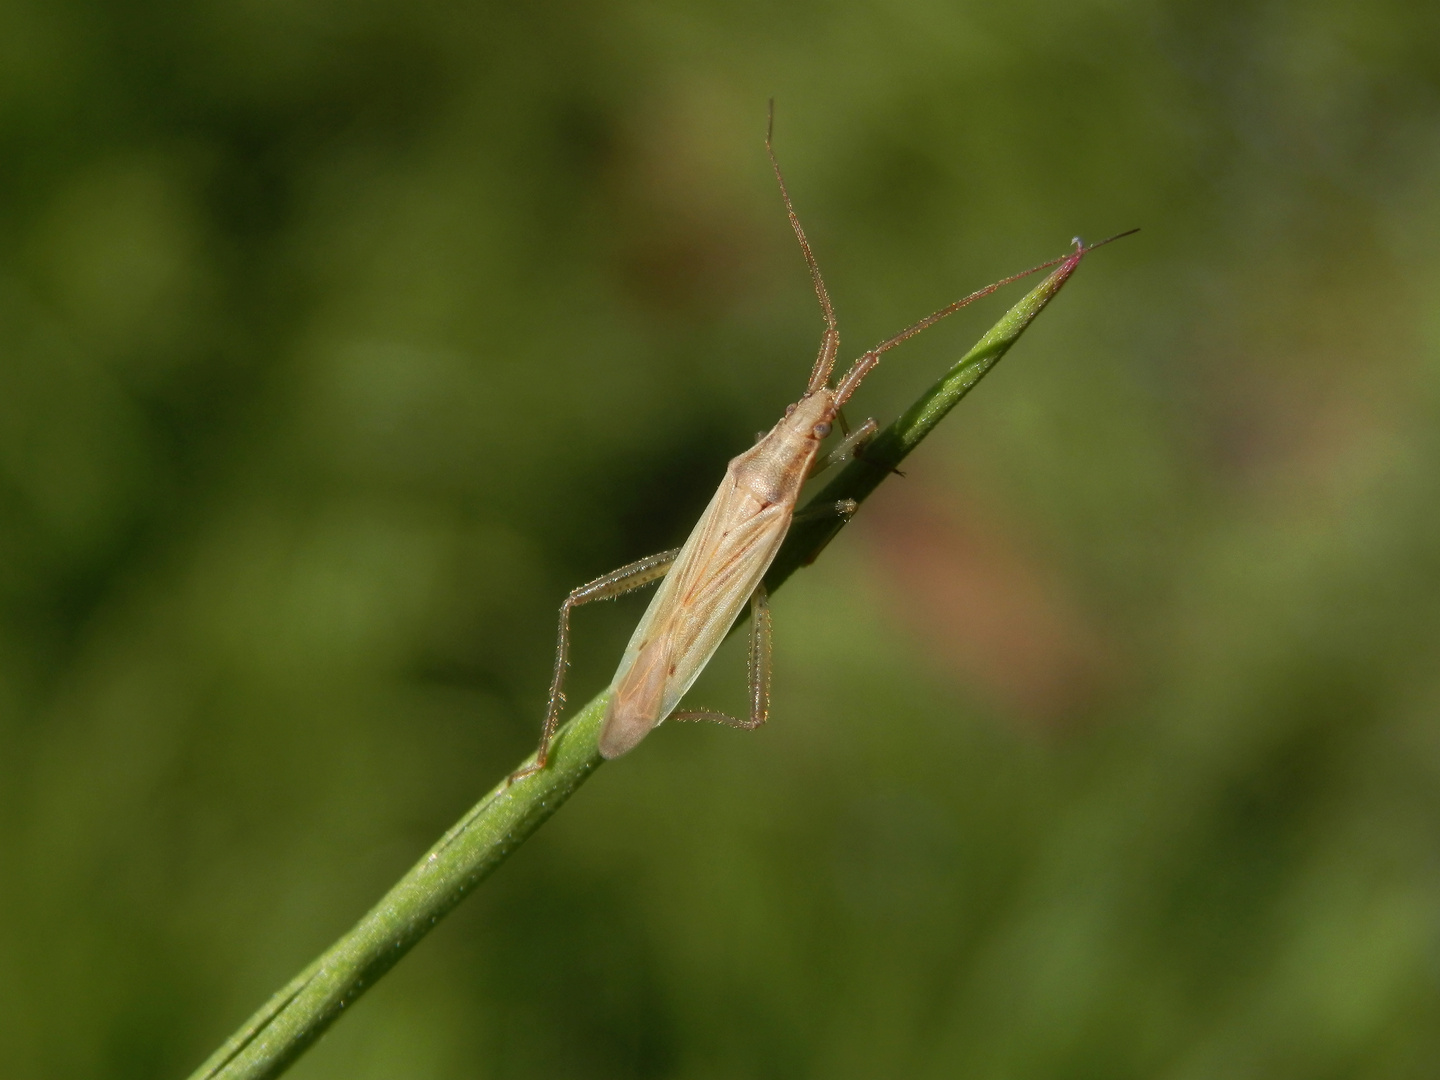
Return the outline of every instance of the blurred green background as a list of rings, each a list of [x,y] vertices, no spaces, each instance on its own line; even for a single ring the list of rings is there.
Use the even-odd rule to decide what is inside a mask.
[[[180,1077],[367,907],[439,833],[534,745],[561,596],[578,582],[682,539],[725,463],[801,391],[822,325],[762,153],[766,98],[778,98],[777,146],[854,354],[960,294],[1089,239],[1138,225],[1142,235],[1094,255],[1004,363],[777,601],[773,723],[756,734],[672,725],[601,774],[298,1064],[294,1077],[1063,1078],[1433,1077],[1440,1049],[1440,8],[1425,4],[1236,2],[709,4],[6,0],[0,3],[0,1063],[5,1078]],[[851,410],[890,420],[1019,295],[1016,288],[891,353]],[[572,700],[605,685],[643,598],[578,615]],[[691,700],[743,708],[743,649],[731,641]]]

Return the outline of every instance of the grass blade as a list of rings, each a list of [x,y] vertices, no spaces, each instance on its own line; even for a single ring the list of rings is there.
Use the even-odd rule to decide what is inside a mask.
[[[602,693],[582,708],[557,732],[548,767],[509,786],[503,781],[451,828],[360,921],[275,995],[193,1074],[190,1080],[258,1080],[279,1076],[356,1000],[545,821],[603,763],[596,744],[607,695]],[[865,448],[863,459],[853,461],[812,501],[811,506],[849,498],[861,503],[1005,354],[1044,307],[1054,298],[1089,249],[1079,249],[1011,309],[951,370]],[[843,524],[833,517],[798,523],[791,531],[765,581],[772,594],[798,567],[813,561]]]

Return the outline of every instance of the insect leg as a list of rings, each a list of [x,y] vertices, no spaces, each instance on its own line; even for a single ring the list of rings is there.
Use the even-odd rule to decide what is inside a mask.
[[[854,499],[844,499],[831,503],[809,506],[793,515],[792,523],[820,520],[837,517],[841,520],[828,531],[817,548],[812,551],[805,560],[804,565],[810,565],[818,556],[857,510],[858,504]]]
[[[772,639],[772,624],[767,592],[762,584],[757,586],[751,597],[752,622],[748,650],[748,676],[750,713],[748,721],[710,710],[690,711],[673,714],[671,720],[694,721],[706,720],[745,730],[752,730],[766,723],[769,709]]]
[[[772,644],[772,624],[767,591],[762,583],[758,585],[751,598],[752,627],[749,641],[748,660],[748,685],[750,700],[750,722],[743,727],[754,729],[767,721],[769,711]]]
[[[852,499],[844,499],[831,503],[827,503],[816,506],[808,506],[793,515],[792,524],[813,520],[834,517],[839,517],[847,521],[857,511],[858,503]]]
[[[614,598],[649,584],[665,576],[681,550],[677,548],[652,555],[615,570],[573,590],[561,604],[559,616],[559,625],[555,663],[540,743],[533,762],[510,775],[509,783],[544,769],[565,699],[563,683],[568,664],[569,644],[569,618],[571,609],[593,601]]]
[[[851,456],[859,458],[864,447],[874,436],[878,430],[878,423],[872,417],[853,432],[847,433],[842,442],[826,456],[817,460],[809,475],[814,476],[833,466],[841,463]]]

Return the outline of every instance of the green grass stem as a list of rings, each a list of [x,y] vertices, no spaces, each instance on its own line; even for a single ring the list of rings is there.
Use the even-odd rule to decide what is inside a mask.
[[[374,908],[255,1013],[193,1074],[190,1080],[258,1080],[279,1076],[353,1003],[545,821],[603,763],[596,745],[607,696],[604,692],[576,712],[558,732],[548,767],[511,785],[503,780],[458,822],[390,890]],[[897,420],[886,428],[811,501],[813,506],[848,499],[862,502],[999,360],[1062,287],[1085,253],[1081,250],[1063,260],[1056,270],[1008,311],[975,346]],[[814,560],[844,523],[834,516],[811,519],[793,527],[765,580],[772,593],[799,567]]]

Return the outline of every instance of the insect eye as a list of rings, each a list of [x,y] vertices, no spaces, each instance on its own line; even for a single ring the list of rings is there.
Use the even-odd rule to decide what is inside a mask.
[[[823,439],[831,432],[831,423],[822,421],[814,426],[813,433],[817,438]]]

